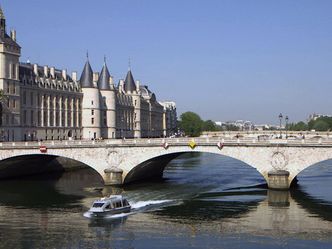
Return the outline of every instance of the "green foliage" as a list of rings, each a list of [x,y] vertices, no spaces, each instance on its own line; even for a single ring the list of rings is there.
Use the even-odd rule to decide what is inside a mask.
[[[326,131],[330,129],[328,128],[330,128],[328,123],[322,120],[318,120],[317,123],[316,121],[313,127],[314,130],[319,131]]]
[[[203,121],[198,114],[191,112],[185,112],[180,117],[180,121],[178,121],[178,126],[186,135],[195,137],[200,135],[202,131],[219,131],[223,130],[230,131],[238,131],[239,127],[229,124],[221,126],[216,125],[212,120]],[[307,123],[301,121],[297,123],[292,123],[287,125],[287,130],[294,131],[305,131],[309,130],[324,131],[332,131],[332,117],[323,116],[325,117],[320,117],[314,120],[311,120]],[[271,128],[268,130],[272,130],[276,128]]]
[[[315,119],[314,121],[313,119],[309,121],[308,124],[308,130],[312,130],[315,123]]]
[[[180,129],[187,135],[190,136],[195,137],[200,136],[203,126],[203,122],[199,115],[193,112],[186,112],[182,114],[181,113],[179,124]]]
[[[289,124],[287,127],[288,130],[295,131],[304,131],[308,130],[308,124],[307,124],[302,121],[299,121],[301,122]]]
[[[300,131],[312,130],[321,131],[331,131],[332,129],[332,117],[329,117],[325,116],[323,117],[318,117],[320,118],[310,120],[307,124],[304,122],[302,122],[302,121],[295,124],[290,124],[288,127],[289,130]]]
[[[324,131],[328,131],[332,130],[332,117],[331,117],[323,116],[325,117],[320,117],[314,120],[310,120],[308,123],[308,128],[309,130]]]
[[[205,120],[207,121],[203,121],[203,131],[217,131],[219,130],[217,125],[211,120]]]

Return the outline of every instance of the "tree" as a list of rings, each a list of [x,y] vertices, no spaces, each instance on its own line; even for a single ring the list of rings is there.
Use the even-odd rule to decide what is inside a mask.
[[[313,119],[308,122],[308,129],[311,130],[313,129],[319,131],[323,131],[332,130],[332,117],[322,116],[324,117],[318,117],[320,118]]]
[[[195,137],[200,135],[202,131],[203,126],[203,122],[199,115],[193,112],[186,112],[182,114],[181,113],[179,124],[180,129],[187,135],[190,136]]]
[[[211,120],[207,120],[203,122],[203,131],[217,131],[218,129],[217,125]]]
[[[308,124],[307,124],[302,121],[299,122],[294,124],[294,123],[288,125],[287,128],[288,130],[295,131],[304,131],[308,130]]]
[[[314,130],[319,131],[325,131],[329,130],[329,124],[326,122],[322,120],[318,120],[317,118],[317,123],[316,121],[313,127]]]

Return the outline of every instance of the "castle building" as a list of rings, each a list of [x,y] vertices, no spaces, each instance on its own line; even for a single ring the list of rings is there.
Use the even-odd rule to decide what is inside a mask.
[[[16,31],[12,30],[9,36],[6,32],[6,19],[0,7],[0,87],[1,93],[0,116],[0,141],[60,140],[71,139],[105,139],[120,138],[161,137],[166,136],[171,128],[166,125],[170,123],[166,119],[171,111],[176,116],[176,108],[171,107],[158,102],[154,93],[149,90],[148,86],[141,85],[139,81],[135,81],[130,68],[124,80],[120,80],[116,87],[105,60],[100,73],[93,72],[88,57],[79,80],[75,71],[69,76],[66,70],[62,70],[47,66],[40,66],[36,64],[18,62],[22,50],[16,40]]]

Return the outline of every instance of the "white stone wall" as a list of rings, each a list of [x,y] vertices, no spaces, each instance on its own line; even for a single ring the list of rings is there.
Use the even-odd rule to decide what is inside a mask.
[[[82,121],[83,135],[83,139],[92,139],[96,138],[96,139],[101,137],[101,123],[100,125],[101,117],[101,112],[99,94],[99,90],[96,88],[82,88],[83,95],[82,108]]]
[[[101,104],[101,137],[106,138],[116,138],[116,95],[114,90],[101,90],[100,92],[103,100]]]

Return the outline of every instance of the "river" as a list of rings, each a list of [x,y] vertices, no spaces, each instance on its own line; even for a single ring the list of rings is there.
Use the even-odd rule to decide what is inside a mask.
[[[239,161],[218,155],[197,153],[184,155],[172,161],[167,168],[162,181],[136,184],[121,188],[104,187],[99,176],[91,169],[87,169],[59,174],[46,175],[17,180],[1,180],[0,185],[0,248],[126,248],[130,249],[147,248],[276,248],[332,248],[332,160],[326,161],[310,167],[298,176],[299,184],[297,188],[290,191],[272,191],[266,189],[265,181],[256,170]],[[99,220],[89,219],[83,216],[95,199],[105,195],[119,193],[124,194],[137,210],[129,215],[116,218],[108,218]]]

